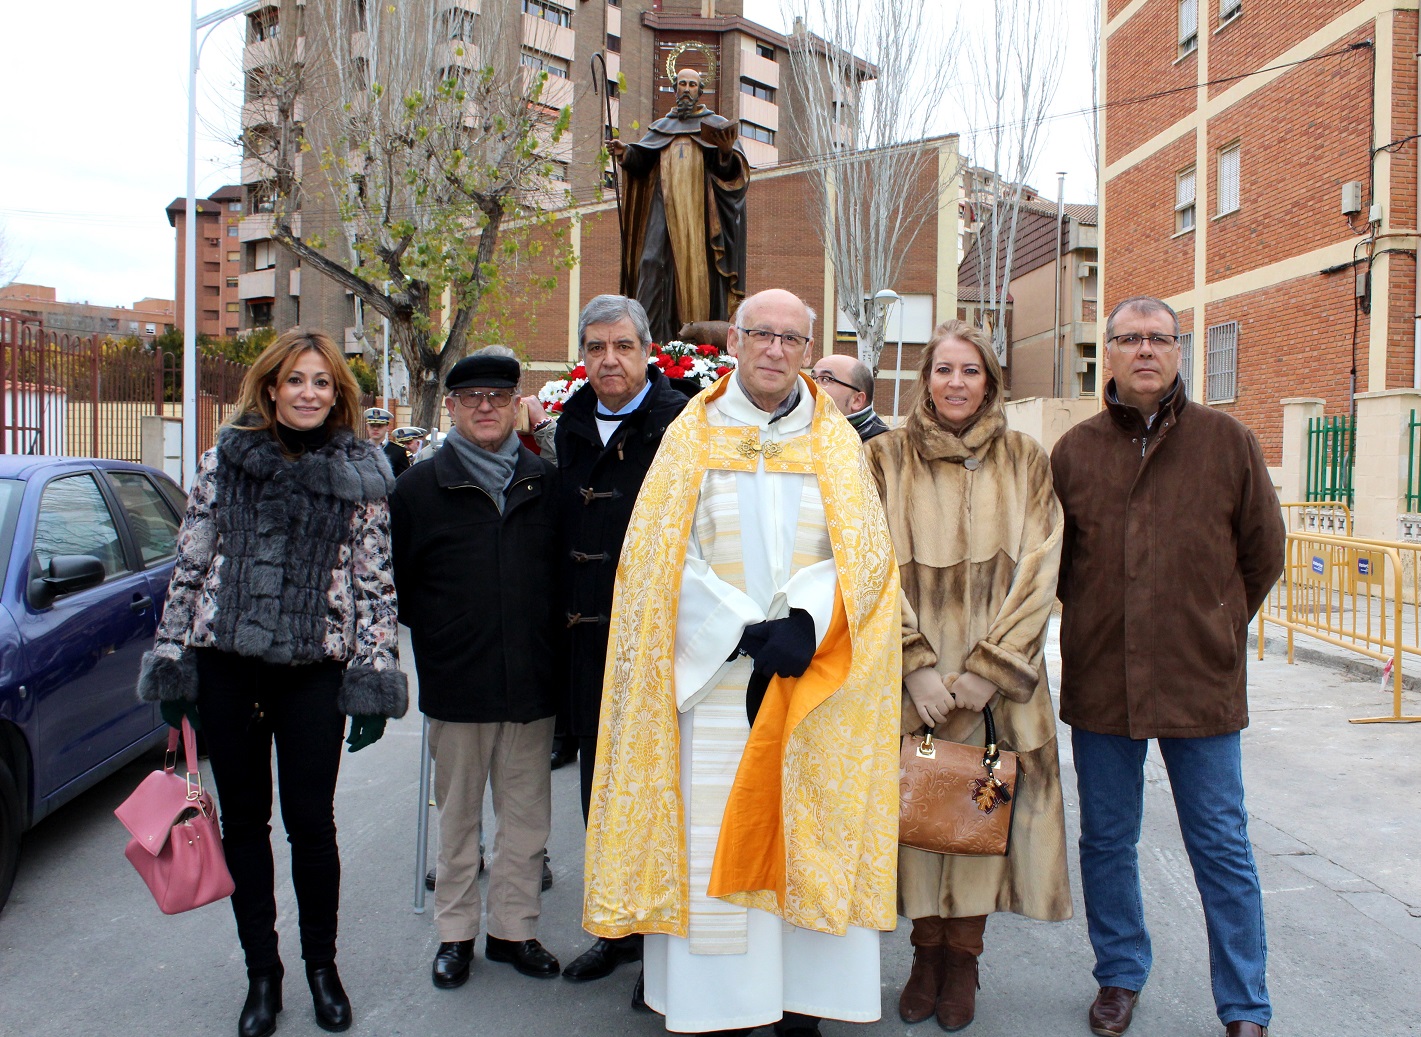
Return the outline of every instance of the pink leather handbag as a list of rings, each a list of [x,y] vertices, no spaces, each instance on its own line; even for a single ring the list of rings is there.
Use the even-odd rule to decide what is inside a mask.
[[[171,730],[163,768],[150,773],[114,813],[132,835],[124,854],[149,887],[160,909],[167,914],[181,913],[230,896],[234,889],[221,846],[216,809],[210,795],[203,789],[196,763],[196,737],[186,716],[182,724],[186,776],[175,775],[178,730]]]

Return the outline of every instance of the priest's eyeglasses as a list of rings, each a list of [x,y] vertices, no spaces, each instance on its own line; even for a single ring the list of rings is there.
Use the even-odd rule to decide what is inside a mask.
[[[515,395],[511,391],[497,389],[488,391],[472,390],[463,390],[453,391],[449,395],[465,408],[475,409],[485,402],[495,409],[500,409],[508,406],[512,401]]]
[[[791,332],[778,333],[767,329],[751,329],[739,328],[740,333],[757,345],[767,347],[771,346],[775,339],[780,339],[786,349],[797,349],[805,347],[810,342],[810,338]]]
[[[1150,334],[1142,335],[1133,333],[1113,336],[1110,341],[1114,343],[1121,352],[1127,354],[1132,354],[1137,352],[1143,344],[1148,343],[1153,352],[1165,354],[1172,352],[1178,346],[1178,336],[1171,334]]]

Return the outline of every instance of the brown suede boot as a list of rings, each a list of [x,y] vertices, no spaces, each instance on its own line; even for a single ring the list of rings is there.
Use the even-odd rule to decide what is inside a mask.
[[[936,1010],[944,966],[946,919],[928,917],[914,920],[910,941],[915,949],[910,975],[900,996],[899,1012],[903,1022],[916,1023],[929,1019]]]
[[[978,958],[982,951],[986,916],[945,919],[945,951],[943,976],[936,1005],[936,1014],[939,1025],[944,1031],[955,1032],[966,1027],[974,1020],[976,993],[980,986],[978,972]]]

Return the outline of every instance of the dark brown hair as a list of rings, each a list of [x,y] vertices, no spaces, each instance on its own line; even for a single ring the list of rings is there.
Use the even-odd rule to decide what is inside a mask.
[[[343,355],[331,337],[320,331],[309,331],[298,327],[289,330],[278,337],[258,356],[242,382],[235,411],[230,423],[247,428],[274,430],[276,423],[275,405],[269,391],[290,372],[301,355],[308,351],[316,351],[326,364],[335,384],[335,401],[326,421],[327,427],[354,429],[361,418],[359,387]]]

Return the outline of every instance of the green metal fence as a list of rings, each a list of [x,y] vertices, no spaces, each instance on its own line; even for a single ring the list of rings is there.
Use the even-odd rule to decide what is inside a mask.
[[[1305,500],[1310,501],[1338,501],[1346,503],[1350,507],[1353,503],[1353,465],[1355,450],[1355,420],[1345,416],[1310,418],[1308,425],[1306,464],[1306,487]],[[1421,494],[1421,483],[1417,491]]]
[[[1418,443],[1418,430],[1421,430],[1421,421],[1418,421],[1417,412],[1413,409],[1410,413],[1407,432],[1408,450],[1406,501],[1405,505],[1407,513],[1415,513],[1421,510],[1421,470],[1418,470],[1418,463],[1421,463],[1421,443]]]

